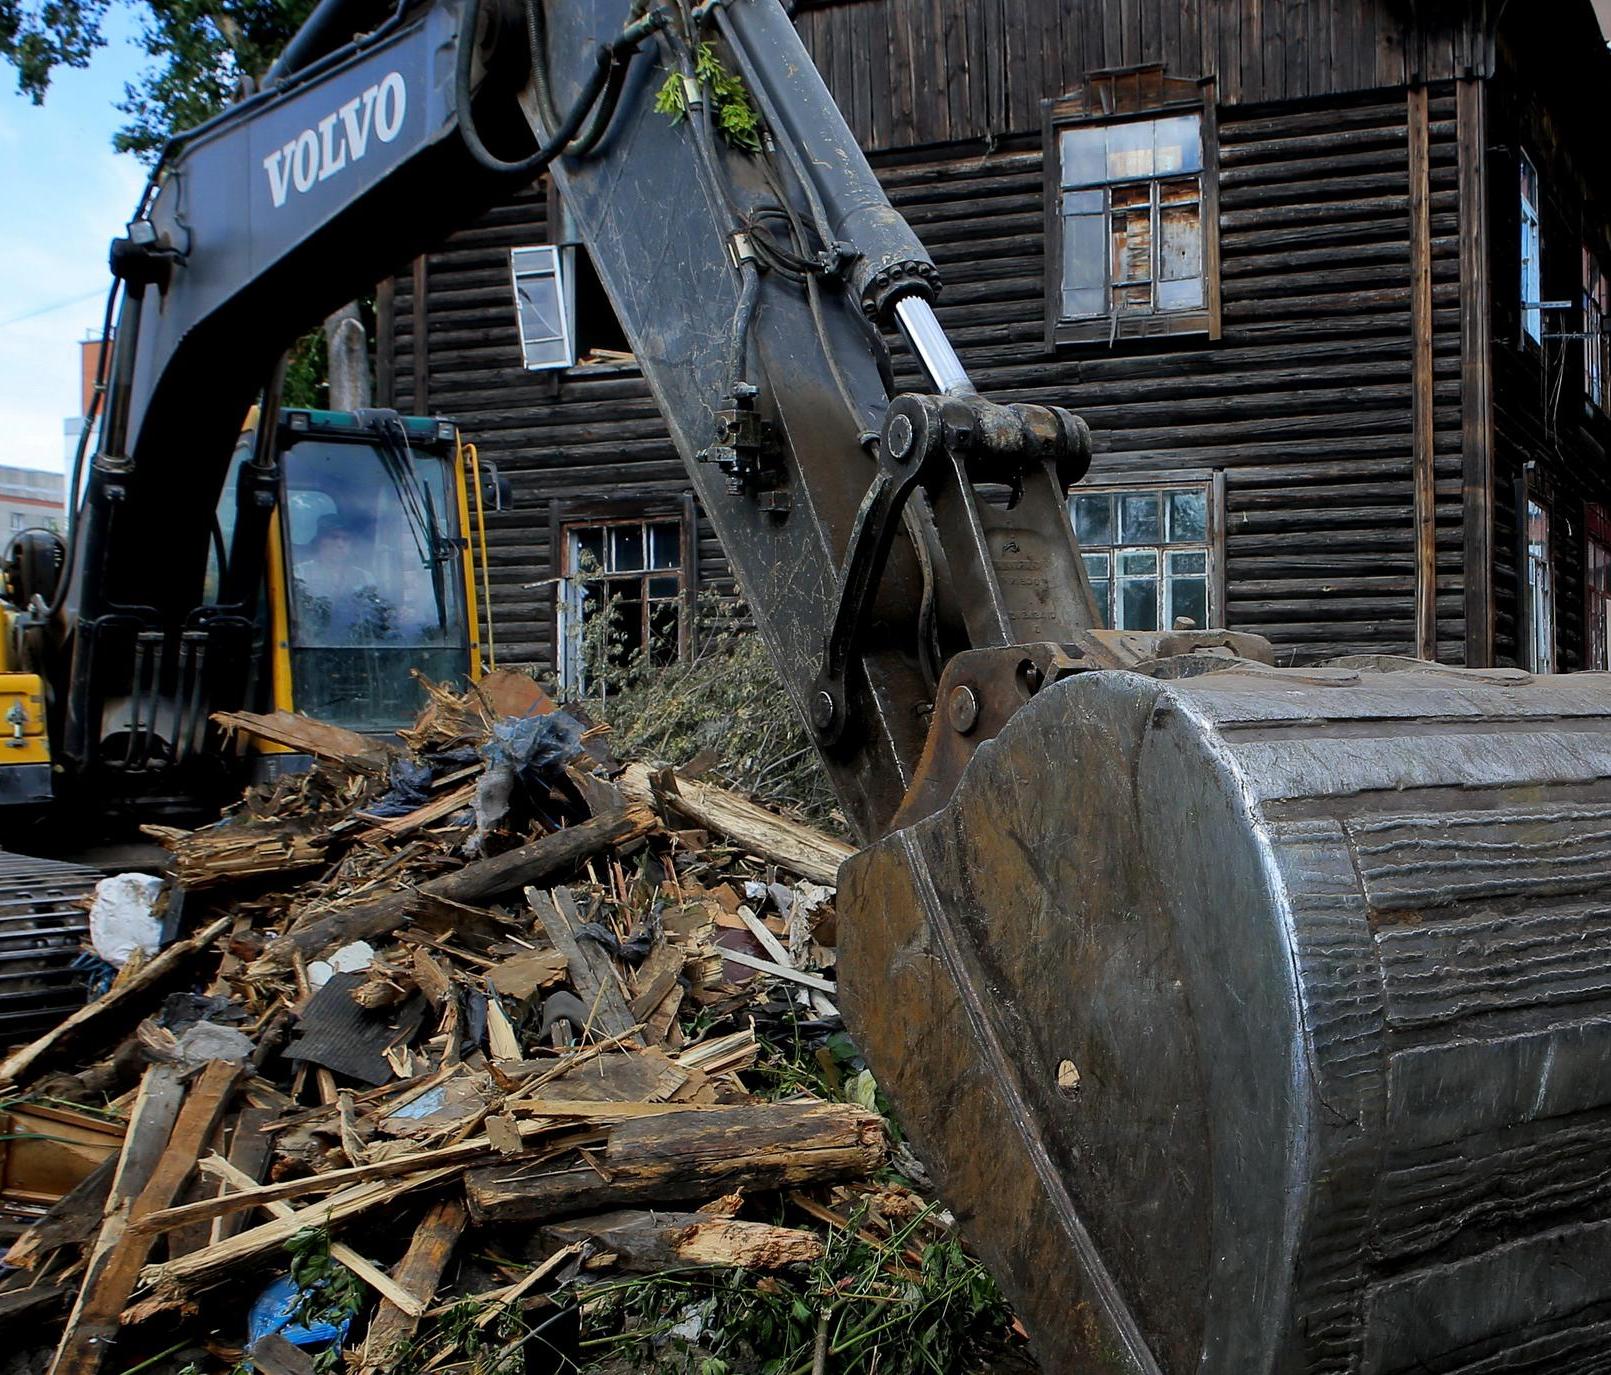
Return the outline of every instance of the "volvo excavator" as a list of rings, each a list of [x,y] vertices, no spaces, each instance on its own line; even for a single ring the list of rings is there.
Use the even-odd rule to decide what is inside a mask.
[[[1101,628],[1065,502],[1089,465],[1089,430],[1067,409],[980,396],[937,318],[941,274],[880,187],[777,0],[425,0],[376,16],[359,0],[324,0],[258,92],[170,147],[112,260],[123,295],[107,411],[70,549],[63,752],[83,767],[127,748],[127,700],[138,691],[192,721],[238,700],[239,586],[208,591],[213,511],[234,502],[233,548],[264,539],[269,471],[230,480],[235,434],[274,360],[301,330],[543,170],[552,176],[863,848],[840,872],[840,990],[849,1026],[968,1237],[1014,1301],[1047,1371],[1234,1375],[1611,1370],[1611,682],[1378,658],[1278,669],[1264,640],[1225,631],[1110,632]],[[712,54],[741,82],[760,129],[758,152],[730,145],[697,67]],[[927,386],[896,391],[890,348],[909,350]]]

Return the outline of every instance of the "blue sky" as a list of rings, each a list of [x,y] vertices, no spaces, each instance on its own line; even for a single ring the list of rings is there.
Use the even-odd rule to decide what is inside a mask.
[[[78,341],[99,327],[107,284],[106,249],[132,210],[145,180],[143,168],[133,157],[112,153],[110,139],[123,120],[114,107],[126,82],[142,67],[145,58],[132,41],[136,30],[124,11],[114,7],[108,21],[111,41],[86,70],[58,72],[41,108],[17,93],[11,67],[0,66],[0,237],[7,251],[0,255],[0,464],[63,469],[63,419],[78,412]]]

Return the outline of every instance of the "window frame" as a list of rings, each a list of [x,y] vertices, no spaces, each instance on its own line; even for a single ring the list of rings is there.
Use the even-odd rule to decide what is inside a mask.
[[[1583,269],[1581,286],[1584,371],[1584,402],[1603,415],[1611,415],[1611,336],[1606,333],[1607,318],[1611,316],[1611,281],[1604,269],[1605,257],[1586,240],[1583,245]],[[1597,281],[1598,293],[1593,290]]]
[[[579,527],[633,523],[679,523],[682,563],[678,572],[682,585],[679,625],[679,659],[686,659],[692,647],[699,590],[698,519],[692,494],[643,493],[598,500],[553,501],[549,503],[549,561],[551,577],[550,638],[553,675],[563,694],[572,691],[567,664],[571,656],[564,606],[571,580],[569,532]]]
[[[1092,72],[1080,90],[1043,102],[1043,177],[1045,261],[1044,320],[1046,347],[1198,335],[1215,342],[1221,338],[1222,320],[1219,231],[1219,148],[1213,79],[1186,81],[1167,77],[1160,66]],[[1071,320],[1061,317],[1064,218],[1062,214],[1061,133],[1076,127],[1154,121],[1187,114],[1199,116],[1202,145],[1199,206],[1202,237],[1203,306],[1191,310],[1117,314],[1111,313]],[[1111,244],[1111,222],[1104,233]],[[1148,179],[1154,186],[1167,177]]]
[[[551,243],[530,243],[512,246],[509,250],[510,279],[517,335],[521,352],[523,369],[529,373],[564,371],[576,365],[576,338],[574,316],[573,279],[563,246]],[[522,272],[516,265],[517,255],[524,253],[547,253],[550,264],[549,274],[554,279],[562,333],[555,337],[563,344],[562,359],[532,363],[520,300],[520,285],[522,277],[539,275],[533,272]]]
[[[1603,592],[1595,587],[1592,576],[1593,563],[1592,552],[1597,545],[1605,556],[1605,566],[1611,570],[1611,516],[1603,505],[1586,501],[1584,511],[1583,570],[1584,607],[1584,643],[1583,668],[1588,671],[1611,671],[1611,586]]]
[[[1542,349],[1543,339],[1542,205],[1543,185],[1534,159],[1523,149],[1518,155],[1517,209],[1518,217],[1519,299],[1520,342]],[[1534,198],[1529,201],[1525,188],[1529,171],[1534,189]],[[1529,226],[1534,252],[1529,258]],[[1529,308],[1529,301],[1536,303]]]
[[[1198,629],[1222,628],[1227,614],[1224,537],[1224,475],[1221,470],[1139,471],[1092,474],[1070,489],[1065,509],[1073,529],[1073,500],[1079,496],[1100,493],[1112,495],[1161,493],[1166,498],[1170,492],[1201,491],[1205,498],[1205,534],[1200,546],[1206,555],[1205,567],[1207,624]],[[1200,547],[1196,543],[1176,545],[1161,542],[1155,545],[1127,545],[1120,543],[1094,547],[1093,552],[1106,551],[1110,553],[1109,605],[1117,594],[1118,576],[1110,555],[1122,549],[1159,550],[1159,617],[1165,604],[1168,558],[1170,552],[1193,551]],[[1174,627],[1160,624],[1159,630],[1165,633]],[[1080,547],[1082,560],[1087,551],[1083,543]]]
[[[1528,671],[1537,674],[1554,674],[1558,660],[1558,612],[1554,552],[1553,505],[1544,494],[1523,482],[1519,520],[1523,563],[1523,594],[1525,630],[1525,658]],[[1545,576],[1541,584],[1533,576],[1540,562],[1534,559],[1531,527],[1534,507],[1542,514],[1544,552],[1542,563]],[[1541,601],[1548,616],[1545,639],[1540,639],[1537,612],[1541,589]]]

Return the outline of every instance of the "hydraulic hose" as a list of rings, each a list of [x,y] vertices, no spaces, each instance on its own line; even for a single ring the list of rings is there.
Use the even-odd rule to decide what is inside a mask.
[[[645,35],[660,25],[659,18],[651,17],[629,27],[618,39],[595,49],[593,68],[571,109],[535,151],[521,159],[503,159],[490,151],[476,129],[473,118],[471,85],[476,25],[483,0],[476,0],[461,34],[455,69],[455,105],[464,142],[476,163],[495,174],[531,178],[542,171],[559,156],[587,151],[600,140],[611,122],[625,79],[625,62]],[[532,0],[528,8],[528,31],[533,47],[532,60],[534,74],[542,69],[535,15],[540,0]],[[596,114],[580,144],[572,143],[597,106]]]

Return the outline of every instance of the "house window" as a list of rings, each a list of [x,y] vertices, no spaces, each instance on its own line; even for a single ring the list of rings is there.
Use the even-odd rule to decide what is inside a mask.
[[[1586,246],[1583,253],[1583,310],[1585,398],[1602,411],[1607,411],[1607,382],[1611,375],[1611,352],[1605,332],[1605,320],[1611,309],[1606,278],[1595,255]]]
[[[1533,673],[1552,673],[1555,667],[1554,606],[1550,542],[1549,510],[1540,502],[1530,496],[1526,503],[1526,554],[1529,640],[1528,651],[1528,667]]]
[[[1587,530],[1585,556],[1586,615],[1587,648],[1585,668],[1602,671],[1611,670],[1611,519],[1603,507],[1592,505],[1587,510]]]
[[[1085,565],[1105,626],[1116,629],[1145,630],[1207,627],[1210,623],[1210,564],[1209,501],[1206,487],[1176,487],[1133,490],[1080,490],[1070,497],[1070,509]]]
[[[1062,127],[1058,132],[1061,244],[1060,321],[1122,316],[1150,316],[1203,310],[1206,304],[1204,269],[1202,116],[1196,112],[1155,119]]]
[[[528,371],[567,368],[574,362],[572,325],[559,248],[547,244],[511,249],[511,268],[524,365]]]
[[[678,518],[636,518],[569,525],[563,528],[564,559],[559,610],[560,684],[569,695],[608,693],[609,686],[639,668],[673,663],[682,654],[685,636],[684,522]]]
[[[1541,307],[1542,303],[1540,201],[1537,171],[1529,158],[1523,153],[1520,160],[1520,228],[1521,250],[1521,290],[1523,331],[1535,342],[1542,342]]]

